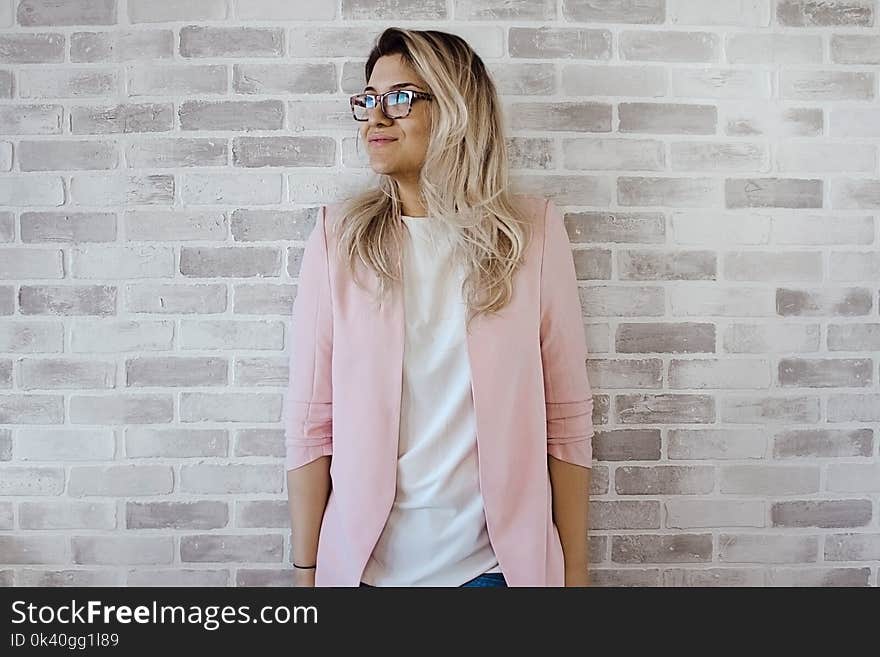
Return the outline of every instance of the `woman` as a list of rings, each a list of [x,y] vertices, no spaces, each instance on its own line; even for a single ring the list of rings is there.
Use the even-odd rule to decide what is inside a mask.
[[[304,249],[292,325],[289,387],[285,396],[286,469],[292,529],[291,554],[297,586],[588,586],[587,518],[591,460],[592,395],[585,368],[585,337],[572,256],[561,215],[552,201],[508,192],[508,165],[497,91],[481,60],[461,38],[447,33],[390,28],[381,35],[366,64],[366,88],[349,101],[380,185],[348,202],[324,205]]]

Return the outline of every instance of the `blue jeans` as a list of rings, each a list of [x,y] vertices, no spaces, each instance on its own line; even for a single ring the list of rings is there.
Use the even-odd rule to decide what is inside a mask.
[[[502,573],[494,572],[490,573],[485,573],[478,576],[461,585],[461,587],[507,587],[506,581]],[[361,582],[360,587],[373,587],[371,585]]]

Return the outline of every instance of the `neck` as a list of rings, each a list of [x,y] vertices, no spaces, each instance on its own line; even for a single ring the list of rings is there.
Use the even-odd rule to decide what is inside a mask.
[[[402,180],[398,180],[398,188],[402,205],[402,214],[413,217],[422,217],[426,215],[426,209],[421,200],[421,196],[418,181]]]

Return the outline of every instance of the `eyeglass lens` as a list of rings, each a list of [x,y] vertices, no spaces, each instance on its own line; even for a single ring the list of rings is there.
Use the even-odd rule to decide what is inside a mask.
[[[382,108],[383,113],[390,118],[402,118],[408,114],[410,105],[410,95],[402,92],[392,93],[385,96]],[[359,95],[353,104],[355,115],[358,119],[367,119],[369,110],[375,107],[375,97],[367,95]]]

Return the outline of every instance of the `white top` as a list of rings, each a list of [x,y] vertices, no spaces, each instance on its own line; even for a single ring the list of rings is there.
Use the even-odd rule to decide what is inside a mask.
[[[461,296],[462,270],[452,262],[452,246],[438,222],[429,217],[402,217],[412,239],[406,241],[402,260],[406,335],[404,346],[403,373],[396,495],[389,517],[360,580],[374,586],[459,586],[484,572],[501,572],[488,536],[479,479],[475,419],[465,329],[465,304]]]

